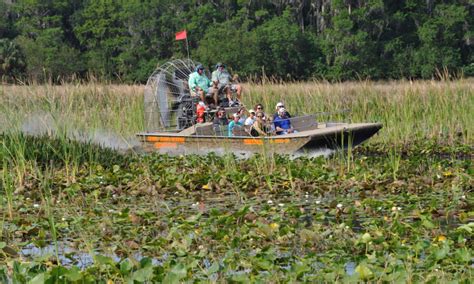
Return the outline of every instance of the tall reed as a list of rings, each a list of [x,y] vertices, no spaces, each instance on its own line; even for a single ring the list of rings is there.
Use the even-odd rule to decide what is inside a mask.
[[[370,121],[383,123],[384,127],[381,135],[370,141],[375,141],[387,143],[409,143],[415,139],[438,139],[449,144],[458,138],[464,143],[472,143],[474,130],[474,78],[455,81],[404,81],[372,82],[368,81],[331,84],[326,82],[284,83],[259,85],[255,84],[245,85],[244,102],[251,106],[261,101],[271,112],[278,101],[283,101],[287,109],[292,113],[334,112],[338,110],[351,109],[351,121],[356,122]],[[343,120],[341,113],[336,113],[326,119],[331,120]]]
[[[434,139],[447,143],[458,141],[467,144],[473,144],[474,122],[474,79],[463,79],[455,81],[398,81],[376,82],[367,81],[339,83],[318,82],[284,83],[280,82],[260,84],[250,83],[244,85],[243,101],[248,108],[252,107],[257,103],[264,103],[266,113],[272,113],[277,102],[282,100],[291,114],[306,114],[322,112],[331,114],[318,116],[321,121],[381,122],[384,126],[382,133],[370,141],[388,144],[401,144],[410,143],[415,139]],[[94,82],[86,84],[67,84],[59,86],[45,85],[13,86],[0,86],[0,132],[17,130],[33,134],[55,135],[61,128],[70,137],[85,141],[98,140],[106,144],[113,140],[118,143],[127,143],[127,139],[143,129],[143,86],[117,85],[109,85]],[[350,109],[350,117],[345,113],[336,111]]]

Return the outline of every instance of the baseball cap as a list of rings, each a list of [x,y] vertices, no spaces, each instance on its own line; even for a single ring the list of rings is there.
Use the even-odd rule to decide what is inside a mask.
[[[284,104],[282,102],[278,102],[276,105],[276,107],[277,109],[281,107],[284,107]]]
[[[256,113],[255,110],[251,109],[250,108],[249,113],[254,113],[255,114]]]

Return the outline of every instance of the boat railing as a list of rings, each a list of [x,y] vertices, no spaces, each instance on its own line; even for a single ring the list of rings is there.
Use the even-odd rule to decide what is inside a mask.
[[[207,123],[201,124],[199,123],[195,125],[195,136],[211,136],[224,137],[228,136],[228,125],[215,125]],[[316,129],[318,126],[315,115],[307,115],[303,116],[300,116],[287,119],[295,130],[299,132]],[[238,125],[233,129],[233,133],[235,137],[252,136],[251,126],[246,126]],[[267,136],[272,136],[277,135],[275,128],[274,122],[269,120],[265,122],[263,129],[266,132]]]

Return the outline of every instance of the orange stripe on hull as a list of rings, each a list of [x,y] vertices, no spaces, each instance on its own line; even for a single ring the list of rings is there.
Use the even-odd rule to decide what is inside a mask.
[[[290,141],[290,139],[288,138],[284,139],[278,139],[270,140],[270,143],[281,144],[285,143],[289,143]]]
[[[263,140],[259,139],[244,139],[243,142],[246,145],[263,145]]]
[[[245,145],[263,145],[264,141],[263,139],[244,139],[244,141],[243,141]],[[287,138],[285,139],[272,139],[268,140],[268,143],[273,144],[279,144],[290,143],[291,140]]]
[[[156,142],[155,144],[154,142],[154,147],[158,149],[165,148],[177,148],[177,143],[169,142]]]
[[[185,138],[183,137],[161,137],[151,136],[147,136],[146,139],[147,142],[168,142],[183,143],[185,142]]]

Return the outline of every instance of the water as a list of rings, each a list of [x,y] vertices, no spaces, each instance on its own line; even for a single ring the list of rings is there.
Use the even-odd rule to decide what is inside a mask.
[[[76,266],[82,270],[94,264],[94,257],[95,253],[82,252],[76,249],[72,248],[70,242],[58,242],[58,263],[66,267]],[[56,257],[56,248],[54,244],[50,244],[44,247],[38,247],[33,244],[28,244],[20,250],[19,255],[23,258],[28,260],[43,259],[51,259]],[[252,270],[248,268],[246,269],[230,271],[226,272],[226,276],[233,276],[250,274]],[[350,261],[344,265],[346,273],[351,277],[355,272],[356,263]],[[153,265],[156,266],[162,266],[164,262],[170,257],[166,252],[161,259],[155,258],[150,258]],[[110,257],[113,261],[118,262],[125,260],[115,254],[101,254],[99,255]],[[317,271],[323,269],[326,265],[321,262],[315,262],[310,266]],[[146,257],[139,252],[135,252],[131,257],[136,260],[139,261]],[[202,260],[202,265],[205,269],[209,269],[212,263],[206,258]],[[285,252],[276,252],[280,257],[287,258],[291,257],[291,253]],[[291,270],[291,264],[280,267],[284,270]],[[215,274],[210,276],[211,279],[217,279],[217,274]],[[221,261],[219,261],[221,266],[225,264]],[[260,273],[268,273],[267,271],[263,271]],[[124,259],[130,259],[129,257]]]
[[[94,264],[94,255],[98,254],[112,258],[114,262],[119,262],[124,259],[115,254],[92,253],[82,252],[76,249],[72,248],[68,242],[58,242],[58,262],[65,267],[70,267],[74,265],[81,269],[84,269]],[[38,247],[33,244],[29,244],[21,249],[19,253],[21,257],[31,260],[38,259],[45,259],[55,258],[56,254],[56,248],[54,244],[50,244],[44,247]],[[135,252],[132,256],[135,260],[139,261],[146,257],[139,252]],[[163,261],[156,258],[151,258],[152,264],[158,266],[162,265]],[[165,259],[168,256],[164,255]]]

